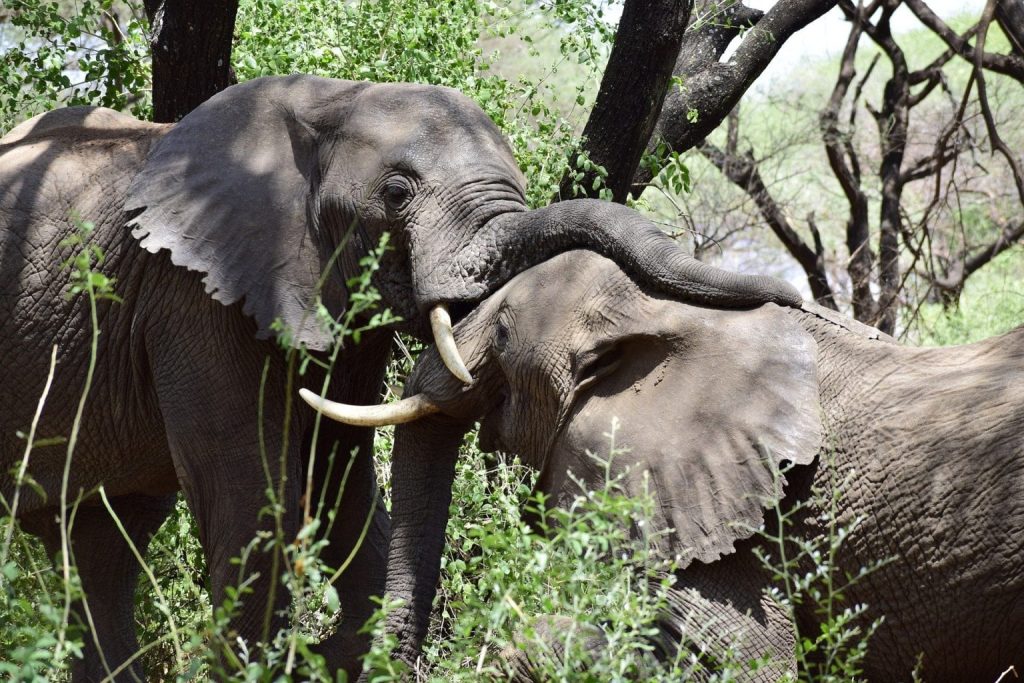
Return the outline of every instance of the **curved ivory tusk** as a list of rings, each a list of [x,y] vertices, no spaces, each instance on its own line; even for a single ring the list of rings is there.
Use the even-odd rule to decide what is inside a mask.
[[[440,407],[421,393],[393,403],[368,406],[361,406],[338,403],[324,399],[308,389],[301,388],[298,393],[310,406],[327,417],[342,423],[357,426],[375,426],[396,425],[416,420],[441,411]]]
[[[451,318],[444,304],[438,304],[430,311],[430,321],[436,346],[445,365],[453,375],[466,384],[472,383],[473,379],[468,369],[462,359],[457,347],[452,329]]]

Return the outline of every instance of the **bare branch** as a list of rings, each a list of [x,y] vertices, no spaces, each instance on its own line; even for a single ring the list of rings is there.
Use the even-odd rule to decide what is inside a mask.
[[[734,184],[742,190],[753,200],[770,229],[804,270],[814,299],[821,304],[838,311],[835,299],[825,271],[824,250],[815,226],[811,222],[815,245],[814,250],[806,244],[792,226],[784,212],[767,188],[761,176],[755,159],[749,152],[742,156],[731,156],[706,140],[697,149]]]
[[[994,241],[977,251],[970,257],[962,257],[958,262],[954,263],[945,276],[931,278],[932,284],[940,291],[945,301],[955,301],[966,281],[970,276],[992,261],[995,257],[1021,241],[1024,236],[1024,220],[1019,220],[1014,223],[1009,223],[1002,228],[999,235]]]
[[[851,84],[856,75],[855,58],[867,10],[856,10],[851,29],[840,63],[840,70],[829,101],[819,118],[819,124],[829,164],[850,206],[850,212],[846,228],[846,242],[850,257],[847,269],[851,278],[853,311],[856,318],[862,321],[874,321],[876,314],[876,302],[870,286],[873,257],[869,244],[868,199],[861,187],[858,158],[850,140],[851,133],[845,133],[839,129],[839,114]]]
[[[960,36],[932,11],[923,0],[903,0],[903,2],[923,24],[939,36],[956,54],[973,63],[979,61],[983,68],[1009,76],[1024,83],[1024,57],[1019,54],[1004,55],[984,52],[983,43],[977,48],[973,47],[965,36]],[[1009,2],[1011,14],[1019,10],[1015,6],[1020,2]]]
[[[988,28],[994,16],[997,0],[989,0],[983,13],[978,30],[978,49],[975,54],[974,67],[974,75],[977,85],[979,102],[989,138],[993,148],[1003,156],[1011,169],[1020,202],[1024,207],[1024,174],[1019,161],[1000,136],[997,129],[988,99],[983,61],[984,49]]]

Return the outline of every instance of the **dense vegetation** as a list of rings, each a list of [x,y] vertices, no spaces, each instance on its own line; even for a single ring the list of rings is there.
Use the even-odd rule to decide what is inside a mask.
[[[531,473],[519,464],[483,455],[471,441],[461,458],[435,619],[424,657],[424,671],[443,680],[503,679],[504,650],[530,644],[536,663],[555,680],[679,680],[701,664],[686,654],[656,662],[652,643],[673,566],[627,532],[648,517],[650,501],[622,498],[613,479],[603,490],[584,492],[569,511],[544,512],[542,502],[531,498]],[[602,169],[591,163],[577,141],[614,34],[600,2],[498,3],[464,0],[442,3],[420,0],[343,3],[326,0],[256,0],[240,3],[232,61],[238,80],[297,71],[341,78],[437,83],[460,89],[478,102],[506,133],[528,178],[532,205],[548,203],[568,173],[580,190],[602,191]],[[0,132],[33,114],[60,104],[103,104],[147,116],[146,24],[141,8],[105,0],[85,0],[70,9],[37,0],[9,2],[14,13],[0,29]],[[205,587],[203,558],[190,514],[181,502],[151,546],[138,594],[137,618],[146,670],[153,680],[207,679],[218,665],[214,656],[235,646],[226,624],[233,605],[211,605]],[[80,625],[68,623],[67,604],[77,593],[73,567],[54,572],[37,541],[0,515],[0,674],[15,680],[61,679],[83,638]],[[1017,285],[1024,275],[1024,252],[1008,249],[968,281],[954,304],[926,294],[906,298],[898,332],[918,344],[957,344],[996,334],[1024,321],[1024,301]],[[316,544],[297,544],[285,583],[294,591],[293,628],[251,659],[229,657],[227,673],[242,680],[333,680],[306,648],[330,628],[338,610],[338,595],[329,583],[336,569],[319,564]],[[762,262],[782,260],[784,252],[724,210],[744,200],[694,152],[663,159],[658,196],[645,195],[638,207],[677,224],[681,204],[707,257],[718,258],[702,228],[719,222],[732,233],[719,235],[735,264],[754,255]],[[779,576],[779,601],[817,600],[835,610],[822,633],[798,634],[804,680],[852,680],[870,634],[852,623],[864,607],[837,602],[847,577],[833,577],[827,560],[844,535],[837,529],[826,548],[794,547],[795,556],[817,556],[820,570],[813,578],[793,574],[793,559],[764,558]],[[825,161],[794,145],[761,156],[776,164],[774,192],[792,196],[814,176],[827,174]],[[83,255],[74,262],[68,287],[87,299],[109,295],[98,255],[87,249],[88,229],[82,226]],[[773,131],[790,113],[764,96],[744,105],[744,116],[762,123],[743,128],[753,148],[773,145]],[[839,262],[844,208],[819,201],[814,208],[833,262]],[[366,662],[374,681],[401,680],[404,674],[388,657],[387,641],[380,641]],[[600,627],[611,645],[595,655],[585,649],[589,627]],[[378,436],[377,454],[386,491],[389,434]],[[394,364],[393,384],[400,384],[413,356],[406,353]],[[721,681],[752,665],[747,662],[721,662]],[[560,633],[566,656],[556,656],[542,633]],[[1004,96],[1008,112],[1024,102],[1018,91]],[[834,64],[812,64],[809,73],[835,70]],[[608,458],[618,448],[610,425]],[[338,332],[349,335],[356,323],[347,319]],[[967,219],[958,213],[949,225],[962,226]],[[777,510],[782,531],[788,512]],[[981,211],[969,220],[989,220]],[[680,231],[685,245],[693,234]]]

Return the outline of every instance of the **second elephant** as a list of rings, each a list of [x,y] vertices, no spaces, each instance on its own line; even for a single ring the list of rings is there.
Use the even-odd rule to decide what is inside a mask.
[[[782,505],[805,504],[791,535],[812,539],[828,533],[821,520],[830,514],[810,492],[813,485],[829,490],[848,480],[833,515],[838,525],[852,529],[836,560],[837,570],[854,576],[862,567],[887,562],[844,591],[847,604],[867,603],[867,618],[886,617],[870,641],[863,673],[872,681],[907,680],[920,658],[925,681],[994,681],[1008,667],[1024,661],[1024,328],[967,347],[909,348],[885,339],[876,330],[812,305],[781,307],[771,304],[740,311],[691,305],[641,288],[613,263],[592,253],[572,252],[535,267],[515,278],[460,324],[455,333],[476,381],[467,388],[450,380],[432,351],[423,355],[406,388],[421,418],[397,429],[393,468],[393,529],[387,591],[411,602],[391,623],[406,659],[417,651],[433,595],[457,449],[466,430],[479,418],[481,446],[518,454],[541,471],[537,485],[555,504],[571,502],[580,492],[572,473],[589,488],[600,488],[607,474],[586,452],[603,453],[611,419],[621,420],[615,443],[630,450],[612,461],[612,476],[620,475],[627,492],[654,491],[657,530],[670,530],[661,551],[684,558],[675,595],[682,609],[721,626],[714,635],[738,643],[745,660],[765,656],[776,663],[753,676],[768,681],[794,666],[794,618],[803,634],[818,633],[821,617],[807,605],[790,616],[764,594],[773,579],[755,558],[756,530],[780,495],[775,473],[783,462],[792,464]],[[334,405],[338,418],[352,415],[351,407]]]

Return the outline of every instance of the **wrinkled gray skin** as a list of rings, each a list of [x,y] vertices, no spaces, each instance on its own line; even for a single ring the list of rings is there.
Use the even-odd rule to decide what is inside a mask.
[[[864,516],[843,547],[837,563],[847,573],[888,557],[893,560],[845,592],[846,604],[868,603],[870,618],[886,615],[871,643],[864,673],[872,681],[907,680],[920,653],[925,681],[993,681],[1010,665],[1024,665],[1024,336],[1024,328],[969,346],[933,349],[903,347],[880,337],[877,331],[810,305],[799,308],[767,304],[744,312],[694,306],[643,290],[608,260],[589,252],[570,252],[524,272],[493,295],[456,328],[456,338],[477,381],[465,388],[446,377],[433,351],[423,356],[407,387],[407,394],[421,392],[439,404],[444,412],[397,428],[393,469],[392,548],[387,591],[429,609],[437,568],[455,448],[473,419],[481,419],[481,446],[518,454],[541,471],[537,487],[564,505],[580,492],[567,475],[571,470],[591,487],[602,487],[605,470],[584,453],[608,454],[607,434],[613,416],[621,421],[615,443],[631,451],[613,460],[612,475],[625,472],[626,492],[642,491],[647,473],[657,512],[653,527],[675,530],[660,542],[661,551],[683,557],[672,617],[677,627],[691,614],[705,631],[689,634],[721,655],[713,639],[740,639],[740,657],[771,656],[775,663],[759,675],[766,681],[793,667],[793,627],[784,613],[761,595],[770,580],[750,551],[766,507],[774,502],[772,469],[784,460],[794,464],[781,504],[808,503],[791,535],[820,537],[824,532],[811,484],[830,489],[850,476],[837,508],[840,526]],[[390,625],[402,637],[402,657],[413,659],[423,633],[421,616],[408,611]],[[817,616],[808,608],[797,615],[802,634],[817,633]]]
[[[109,110],[86,108],[58,110],[27,121],[0,141],[0,396],[0,494],[13,501],[12,471],[25,449],[16,432],[27,432],[46,378],[51,346],[59,346],[57,372],[37,436],[68,436],[86,374],[90,330],[87,301],[64,299],[69,274],[60,265],[72,252],[60,244],[73,230],[73,213],[97,225],[91,241],[107,255],[101,270],[114,278],[123,304],[99,303],[99,359],[68,481],[69,500],[86,495],[74,523],[73,548],[95,625],[74,678],[98,679],[136,650],[131,596],[139,568],[93,492],[102,483],[136,544],[144,549],[180,487],[197,519],[217,605],[239,574],[229,560],[273,520],[260,514],[268,487],[258,448],[257,399],[265,361],[267,368],[263,429],[266,454],[285,453],[284,528],[290,536],[299,526],[304,464],[314,413],[296,406],[285,442],[286,359],[269,337],[278,318],[294,333],[293,344],[323,352],[331,340],[311,314],[316,294],[335,316],[347,307],[346,280],[359,272],[358,261],[389,230],[392,245],[374,281],[406,330],[424,336],[428,308],[445,301],[457,318],[511,276],[550,255],[581,245],[606,253],[656,287],[696,300],[735,306],[794,299],[794,292],[762,278],[738,278],[687,259],[658,228],[619,206],[580,200],[526,212],[521,173],[497,128],[474,103],[450,89],[402,84],[384,85],[294,76],[260,79],[227,89],[172,126],[143,123]],[[324,466],[335,443],[342,459],[359,446],[325,559],[337,567],[348,555],[369,513],[375,521],[341,585],[345,623],[323,647],[329,663],[351,669],[367,641],[355,633],[383,585],[389,520],[372,504],[377,487],[370,461],[372,430],[329,425],[320,432],[313,501],[325,487],[332,501],[344,466],[328,477]],[[378,331],[342,352],[327,395],[353,404],[378,402],[392,331]],[[65,448],[51,446],[34,450],[28,471],[45,495],[23,490],[17,514],[55,552]],[[246,568],[259,576],[232,627],[249,642],[261,639],[270,591],[271,557],[256,552]],[[301,381],[312,388],[323,384],[315,369]],[[281,473],[274,465],[271,484],[277,489]],[[142,675],[136,664],[121,677]],[[277,589],[275,607],[288,599]]]

